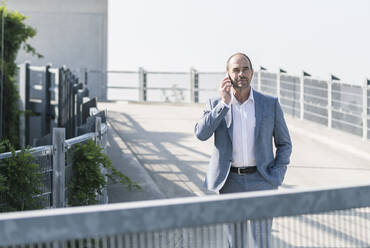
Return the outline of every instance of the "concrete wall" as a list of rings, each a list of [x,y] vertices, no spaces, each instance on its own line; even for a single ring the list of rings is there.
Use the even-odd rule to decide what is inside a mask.
[[[37,36],[28,42],[35,47],[38,52],[44,56],[43,60],[20,51],[17,58],[17,63],[22,63],[27,60],[31,62],[31,65],[44,65],[50,62],[53,67],[59,67],[65,65],[73,70],[76,70],[78,75],[82,77],[82,70],[85,68],[89,70],[107,70],[107,21],[108,5],[107,0],[12,0],[7,2],[7,5],[10,10],[16,10],[29,17],[26,22],[30,25],[37,29]],[[105,74],[99,73],[97,77],[91,77],[88,81],[88,85],[90,92],[90,97],[96,96],[101,100],[106,100],[106,78]]]

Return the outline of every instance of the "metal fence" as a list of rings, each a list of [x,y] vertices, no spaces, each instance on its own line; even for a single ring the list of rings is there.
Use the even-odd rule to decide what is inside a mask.
[[[288,190],[266,191],[209,196],[148,201],[62,209],[13,213],[0,216],[0,247],[19,247],[16,245],[31,245],[35,247],[99,247],[140,248],[149,247],[164,248],[168,247],[211,248],[226,247],[230,236],[234,247],[344,247],[370,247],[370,185],[353,187],[306,190]],[[272,223],[272,229],[268,236],[264,236],[261,228]]]
[[[49,65],[45,66],[31,66],[28,62],[18,66],[18,70],[17,81],[19,86],[20,100],[20,110],[24,112],[28,111],[26,115],[21,115],[20,126],[20,143],[23,148],[26,145],[36,145],[36,141],[48,135],[51,137],[51,130],[55,127],[65,127],[67,139],[76,136],[77,127],[82,124],[77,117],[83,103],[83,97],[88,97],[88,91],[86,87],[87,82],[79,82],[78,78],[66,67],[57,68],[53,68]]]
[[[362,85],[345,84],[337,80],[322,80],[316,79],[303,72],[301,76],[296,76],[281,72],[275,73],[260,69],[255,72],[251,83],[254,88],[266,94],[278,97],[284,112],[293,116],[322,124],[326,126],[361,136],[365,139],[370,139],[370,80],[365,80]],[[105,72],[95,71],[89,71],[87,75],[106,74],[108,79],[108,100],[158,101],[165,102],[204,103],[208,98],[218,96],[218,86],[226,74],[222,72],[202,72],[192,69],[188,72],[160,72],[146,71],[142,67],[137,71],[109,71]]]
[[[96,117],[95,132],[89,133],[70,139],[65,140],[66,133],[64,128],[54,128],[53,131],[52,145],[37,147],[31,149],[30,151],[34,158],[35,162],[40,165],[40,170],[42,174],[42,186],[41,190],[43,199],[42,206],[46,208],[51,208],[64,207],[68,206],[68,183],[71,181],[73,164],[72,163],[72,153],[75,146],[85,142],[89,139],[93,139],[106,153],[107,139],[107,127],[105,123],[101,123],[101,118]],[[107,189],[105,189],[102,196],[98,199],[100,203],[108,203]],[[10,153],[2,153],[0,156],[0,160],[9,158],[13,155]],[[6,197],[0,193],[0,204],[6,204]],[[101,171],[105,172],[104,167]]]

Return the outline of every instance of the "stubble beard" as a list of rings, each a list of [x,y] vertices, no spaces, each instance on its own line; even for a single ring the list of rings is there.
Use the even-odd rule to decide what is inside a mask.
[[[243,79],[245,80],[240,80],[236,83],[234,83],[233,88],[238,91],[243,90],[241,89],[246,89],[250,87],[250,81],[252,81],[247,78]]]

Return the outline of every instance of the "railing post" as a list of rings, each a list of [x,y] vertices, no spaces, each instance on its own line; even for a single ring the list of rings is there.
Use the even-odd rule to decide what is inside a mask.
[[[364,141],[368,139],[368,123],[367,118],[368,100],[368,84],[370,81],[367,79],[365,79],[362,87],[363,95],[363,101],[362,99],[363,105],[362,117],[363,129],[363,134],[362,136]]]
[[[103,136],[102,138],[101,123],[101,119],[100,117],[96,117],[95,122],[95,127],[96,143],[100,148],[104,148],[102,146],[102,142]],[[102,202],[100,203],[107,204],[108,204],[108,199],[107,188],[105,187],[102,192]],[[100,165],[100,169],[103,175],[106,175],[106,168]],[[104,176],[106,182],[107,184],[108,180],[107,176]]]
[[[42,100],[43,104],[42,123],[42,136],[44,136],[50,133],[51,111],[51,91],[50,93],[51,87],[51,74],[49,70],[50,70],[50,64],[48,64],[45,69],[45,78],[43,90],[43,98]]]
[[[58,88],[58,110],[57,125],[58,127],[62,127],[63,126],[64,114],[64,107],[65,109],[64,102],[64,82],[63,68],[59,68],[57,74]]]
[[[79,81],[77,77],[74,77],[73,92],[72,96],[73,100],[72,98],[73,105],[72,103],[73,117],[73,137],[77,136],[77,131],[78,123],[77,125],[78,120],[77,113],[77,108],[79,107],[77,103],[77,96],[79,89]]]
[[[147,99],[147,74],[145,70],[141,67],[139,69],[139,101],[146,101]]]
[[[332,127],[332,84],[333,82],[331,78],[328,82],[327,96],[328,100],[328,104],[327,108],[328,112],[328,128],[331,129]]]
[[[199,103],[199,75],[197,71],[193,68],[191,68],[190,75],[190,91],[191,103]]]
[[[78,127],[82,125],[82,114],[81,107],[83,102],[84,90],[80,88],[78,91],[77,96],[77,125],[76,123],[77,127]],[[80,82],[80,86],[82,85]]]
[[[19,73],[18,78],[19,76],[19,97],[20,95],[19,104],[19,110],[21,111],[19,128],[20,136],[19,135],[20,140],[19,140],[21,148],[24,148],[26,144],[26,131],[26,118],[25,114],[26,108],[26,90],[27,92],[26,85],[27,77],[26,68],[27,68],[25,63],[24,63],[20,65]]]
[[[53,131],[53,171],[52,188],[53,204],[53,208],[58,208],[66,206],[65,199],[65,143],[65,128],[54,128]]]
[[[261,91],[261,75],[262,69],[259,69],[258,72],[257,89],[259,91]]]
[[[300,78],[300,119],[303,120],[304,118],[304,84],[305,74],[303,70],[302,73],[302,74]]]
[[[31,87],[30,80],[30,66],[29,62],[27,62],[24,64],[25,68],[25,107],[26,111],[31,109],[30,98],[30,91]],[[25,139],[26,145],[30,145],[30,117],[27,112],[26,114],[25,112]]]

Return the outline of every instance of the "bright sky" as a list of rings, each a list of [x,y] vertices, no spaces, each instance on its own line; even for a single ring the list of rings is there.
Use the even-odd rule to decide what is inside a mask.
[[[331,73],[341,78],[343,82],[361,84],[366,77],[370,79],[370,1],[366,0],[347,1],[341,0],[253,0],[125,0],[109,0],[109,18],[108,65],[109,69],[130,70],[141,66],[148,70],[169,71],[188,71],[192,66],[201,71],[223,71],[228,57],[235,52],[244,52],[249,55],[255,68],[262,65],[275,73],[280,66],[291,74],[300,75],[303,69],[320,79],[328,79]]]

